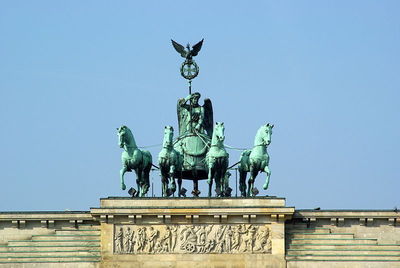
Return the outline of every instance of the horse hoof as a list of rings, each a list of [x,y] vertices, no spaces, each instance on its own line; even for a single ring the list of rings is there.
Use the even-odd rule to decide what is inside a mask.
[[[122,190],[125,190],[126,189],[126,185],[124,184],[121,185]]]

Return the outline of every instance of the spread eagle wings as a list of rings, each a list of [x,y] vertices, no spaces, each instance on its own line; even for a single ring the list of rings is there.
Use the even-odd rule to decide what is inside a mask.
[[[192,57],[197,56],[199,52],[201,49],[204,39],[201,40],[201,41],[194,45],[190,51],[186,51],[185,47],[171,39],[172,44],[176,51],[184,58]]]
[[[201,49],[204,39],[201,40],[201,41],[196,44],[192,47],[191,53],[193,57],[198,55],[198,54]]]
[[[183,46],[180,44],[171,39],[173,46],[177,52],[181,54],[182,57],[186,58],[186,57],[188,53],[185,49],[184,46]]]

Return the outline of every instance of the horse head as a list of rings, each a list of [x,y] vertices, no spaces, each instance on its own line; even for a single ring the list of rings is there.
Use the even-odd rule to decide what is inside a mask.
[[[172,147],[173,143],[173,140],[174,130],[172,126],[165,126],[164,131],[163,148],[168,148]]]
[[[272,129],[274,126],[273,124],[269,124],[269,123],[267,124],[262,126],[257,133],[255,141],[255,145],[258,145],[267,146],[271,143]]]
[[[133,135],[131,131],[127,126],[124,125],[118,128],[117,129],[118,133],[117,134],[119,138],[119,144],[120,148],[129,147],[136,147],[135,141],[134,140]]]
[[[213,134],[212,143],[215,144],[221,144],[224,142],[225,138],[224,132],[225,128],[224,127],[224,123],[222,122],[216,122],[214,127]]]

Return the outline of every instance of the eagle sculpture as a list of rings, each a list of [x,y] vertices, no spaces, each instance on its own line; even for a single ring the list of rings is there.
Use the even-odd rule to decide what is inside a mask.
[[[173,46],[178,53],[184,58],[186,58],[186,60],[191,61],[193,57],[198,55],[198,54],[201,49],[203,42],[204,39],[203,39],[192,47],[192,49],[190,49],[190,44],[187,44],[186,49],[185,48],[185,47],[171,39],[172,43]]]

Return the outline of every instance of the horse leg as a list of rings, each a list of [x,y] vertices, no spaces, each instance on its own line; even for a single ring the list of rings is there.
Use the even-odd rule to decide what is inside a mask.
[[[167,180],[165,172],[162,171],[161,173],[161,177],[162,193],[162,197],[165,197],[166,195],[166,180]]]
[[[215,159],[211,157],[208,157],[208,177],[207,182],[209,186],[208,197],[211,197],[212,195],[212,188],[213,180],[215,176]]]
[[[175,173],[175,165],[171,165],[169,172],[169,183],[168,187],[171,191],[171,193],[175,193],[176,189],[175,178],[174,179]]]
[[[211,156],[208,160],[208,177],[207,182],[208,184],[212,184],[212,179],[213,181],[214,174],[212,174],[214,168],[215,162],[214,158],[211,158]]]
[[[143,169],[141,173],[142,173],[142,177],[141,180],[142,178],[143,188],[143,196],[148,193],[148,192],[150,185],[149,173],[150,173],[151,166],[148,168]]]
[[[121,186],[122,190],[125,190],[126,188],[126,186],[124,182],[124,174],[125,174],[127,170],[127,166],[124,165],[122,169],[120,171],[120,176]]]
[[[198,189],[198,180],[196,179],[193,180],[193,184],[194,190],[193,188],[192,194],[195,196],[193,197],[198,197],[200,193]]]
[[[225,175],[227,174],[227,169],[229,164],[228,162],[228,158],[224,159],[223,160],[223,167],[220,172],[220,180],[222,196],[228,196],[227,193],[227,191],[229,187],[229,176]]]
[[[252,164],[250,167],[250,177],[248,181],[248,196],[254,196],[253,191],[255,179],[258,173],[258,171]]]
[[[218,197],[224,196],[223,195],[223,193],[221,187],[221,183],[222,175],[221,177],[222,173],[220,169],[219,171],[217,171],[215,176],[216,188],[216,192]]]
[[[263,189],[266,190],[267,190],[269,185],[271,172],[268,166],[265,166],[264,171],[266,174],[266,180],[264,186],[263,184]]]
[[[211,197],[212,196],[212,192],[213,180],[215,177],[215,169],[214,169],[211,167],[209,167],[208,178],[207,182],[209,185],[208,197]]]
[[[247,172],[244,170],[240,170],[239,168],[239,173],[240,177],[239,182],[239,189],[241,193],[242,198],[243,197],[246,197],[246,180]]]
[[[181,197],[181,193],[182,183],[182,179],[180,176],[178,179],[178,197]]]
[[[140,171],[136,169],[135,170],[136,178],[136,182],[138,190],[137,196],[141,197],[142,196],[141,194],[142,190],[141,179],[141,171]]]

